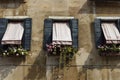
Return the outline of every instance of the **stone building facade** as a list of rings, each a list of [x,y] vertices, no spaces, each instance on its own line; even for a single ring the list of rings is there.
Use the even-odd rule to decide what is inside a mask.
[[[98,17],[119,17],[120,15],[120,5],[119,1],[117,2],[92,2],[88,0],[1,0],[0,3],[0,18],[3,18],[7,16],[28,16],[33,19],[32,20],[32,30],[31,51],[28,53],[31,54],[25,57],[27,58],[15,57],[0,57],[0,80],[119,80],[120,78],[120,74],[119,57],[104,57],[99,56],[95,46],[95,40],[93,24],[95,18]],[[57,61],[51,57],[46,56],[46,51],[43,50],[43,43],[44,23],[44,19],[49,17],[50,16],[71,16],[77,18],[79,21],[79,44],[79,48],[74,58],[71,62],[71,65],[60,71],[59,72],[59,73],[55,71],[55,65]]]

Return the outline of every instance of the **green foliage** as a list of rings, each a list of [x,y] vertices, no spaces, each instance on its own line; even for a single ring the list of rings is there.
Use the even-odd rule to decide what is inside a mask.
[[[115,44],[111,44],[113,45],[107,45],[99,46],[98,49],[99,52],[120,52],[120,46]]]
[[[77,51],[78,50],[70,46],[65,46],[61,48],[60,56],[59,60],[60,58],[59,62],[59,66],[62,67],[63,65],[65,66],[69,63],[70,59],[71,61],[74,55]]]
[[[66,66],[64,65],[68,64],[68,62],[72,59],[74,55],[77,51],[77,49],[72,47],[73,46],[66,46],[68,45],[64,46],[66,45],[62,45],[48,44],[50,45],[46,44],[47,49],[48,53],[48,55],[52,55],[50,54],[55,55],[59,55],[60,56],[59,59],[59,67]]]

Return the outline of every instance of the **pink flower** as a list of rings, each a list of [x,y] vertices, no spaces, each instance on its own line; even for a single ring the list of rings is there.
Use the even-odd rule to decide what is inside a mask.
[[[46,43],[46,47],[49,47],[48,43],[47,45]]]

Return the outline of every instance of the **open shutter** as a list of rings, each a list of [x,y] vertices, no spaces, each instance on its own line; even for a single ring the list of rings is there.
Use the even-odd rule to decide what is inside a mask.
[[[99,19],[95,19],[94,25],[95,33],[95,37],[96,47],[98,48],[99,45],[102,45],[103,39],[103,37],[101,25],[101,20]]]
[[[24,21],[24,29],[23,42],[23,48],[27,50],[30,50],[31,48],[31,39],[32,25],[32,19],[30,18],[26,18]]]
[[[1,41],[5,32],[7,27],[8,20],[4,18],[0,18],[0,41]],[[1,43],[1,42],[0,43]]]
[[[44,37],[43,44],[43,48],[46,49],[46,44],[48,44],[52,43],[52,32],[53,20],[51,19],[45,19],[44,22]]]
[[[78,49],[78,19],[71,19],[70,22],[71,31],[72,35],[72,45],[73,47]]]
[[[118,21],[117,27],[119,32],[120,32],[120,19],[116,20]]]

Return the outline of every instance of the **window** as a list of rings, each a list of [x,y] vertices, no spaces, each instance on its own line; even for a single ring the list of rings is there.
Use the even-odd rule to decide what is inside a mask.
[[[1,42],[0,47],[1,47],[6,44],[22,44],[22,47],[27,50],[30,50],[31,42],[31,27],[32,27],[31,23],[32,25],[31,20],[32,22],[31,18],[9,18],[11,19],[7,18],[0,18],[0,40]]]
[[[64,20],[60,19],[60,20],[53,19],[47,18],[49,19],[45,19],[44,24],[44,37],[43,46],[45,50],[46,48],[46,44],[54,43],[55,44],[70,45],[71,45],[75,48],[78,48],[78,20],[76,19],[70,19]],[[68,33],[65,33],[65,29],[67,32]],[[57,30],[60,29],[62,30]]]
[[[120,18],[109,18],[109,16],[107,20],[107,18],[96,18],[95,21],[94,25],[95,31],[95,40],[97,49],[100,49],[102,45],[102,50],[105,51],[101,53],[103,54],[108,55],[110,54],[107,54],[112,52],[112,54],[117,52],[117,54],[120,50],[119,51],[120,39],[120,27],[119,22],[120,24],[119,19]],[[107,48],[108,50],[109,51],[106,50]],[[115,53],[114,55],[116,55]],[[103,49],[104,48],[106,49]],[[112,50],[114,51],[111,51]],[[104,53],[105,52],[107,53]]]

